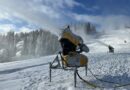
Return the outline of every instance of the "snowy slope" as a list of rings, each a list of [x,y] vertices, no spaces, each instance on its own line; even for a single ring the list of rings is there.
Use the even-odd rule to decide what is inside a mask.
[[[90,53],[93,52],[91,53],[96,52],[98,53],[103,52],[103,53],[108,51],[108,47],[105,46],[108,45],[110,45],[114,47],[116,53],[117,52],[129,52],[130,50],[129,51],[130,43],[130,32],[127,31],[130,31],[130,29],[128,30],[129,29],[125,29],[123,30],[112,30],[114,31],[110,30],[112,31],[107,30],[109,31],[105,34],[96,39],[91,39],[89,40],[94,42],[92,43],[89,45],[88,45],[91,49]],[[103,41],[104,44],[102,44]],[[106,45],[104,45],[105,43]]]
[[[52,77],[52,82],[49,82],[49,67],[48,62],[53,61],[56,55],[52,55],[54,56],[49,56],[38,58],[27,60],[18,61],[5,63],[1,63],[0,66],[0,90],[100,90],[102,89],[98,88],[95,89],[85,83],[78,78],[77,81],[77,88],[74,87],[73,74],[73,72],[69,71],[57,70],[53,70]],[[88,45],[90,49],[90,53],[86,54],[88,56],[89,60],[89,69],[99,78],[103,80],[110,81],[122,84],[126,84],[130,83],[130,40],[128,35],[124,36],[126,35],[121,34],[123,36],[121,37],[119,36],[120,34],[115,35],[111,34],[110,34],[102,36],[98,40],[98,41],[102,41],[106,43],[106,44],[110,44],[115,47],[115,52],[114,54],[110,53],[107,52],[108,48],[104,46],[97,42],[92,43]],[[109,83],[101,82],[95,79],[89,71],[87,77],[86,77],[84,72],[84,68],[79,68],[79,72],[81,76],[82,76],[89,81],[100,86],[104,86],[103,90],[115,90],[112,88],[114,85]],[[116,90],[130,90],[130,86],[126,86],[124,87],[116,88]],[[127,43],[124,43],[123,40],[127,40]]]
[[[79,79],[78,80],[77,88],[74,88],[73,85],[73,72],[60,70],[53,70],[52,78],[52,82],[49,82],[49,79],[48,74],[49,76],[48,69],[48,65],[40,65],[48,62],[48,60],[52,60],[54,59],[54,56],[40,58],[36,60],[28,60],[26,63],[26,61],[7,63],[3,66],[1,64],[0,77],[0,90],[84,90],[88,89],[88,88],[93,90],[94,89],[83,82]],[[125,84],[130,83],[130,54],[128,53],[123,54],[125,53],[110,54],[106,53],[107,54],[90,54],[88,55],[89,59],[89,67],[94,74],[98,76],[98,78],[100,78],[104,80],[116,82],[123,84]],[[102,83],[97,80],[93,77],[89,71],[88,72],[88,76],[85,78],[84,71],[84,68],[81,68],[79,69],[80,73],[83,77],[91,82],[92,82],[98,85],[102,85],[106,87],[105,89],[107,90],[111,88],[112,86],[112,84],[108,84]],[[124,88],[129,90],[130,87],[124,87]],[[6,73],[4,72],[2,71],[6,71]],[[116,89],[118,90],[120,88]],[[28,67],[31,66],[33,67]],[[9,68],[12,67],[11,69]],[[21,62],[21,66],[20,64]],[[39,63],[39,67],[38,65]]]

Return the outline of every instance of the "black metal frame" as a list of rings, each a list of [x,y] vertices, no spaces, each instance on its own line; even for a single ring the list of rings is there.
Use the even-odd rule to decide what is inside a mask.
[[[59,65],[60,66],[55,67],[54,65],[53,67],[53,63],[54,63],[56,59],[55,58],[53,62],[49,64],[49,76],[50,80],[49,80],[51,83],[52,79],[52,69],[58,69],[69,70],[74,71],[74,85],[76,88],[77,78],[77,72],[79,67],[75,67],[65,66],[63,63],[63,61],[65,61],[62,56],[61,53],[62,52],[59,53],[61,58],[61,64],[59,59],[58,61],[57,61]],[[88,65],[84,66],[85,68],[85,74],[87,77],[87,73]],[[59,55],[55,56],[58,57],[58,56]],[[83,66],[82,65],[82,67],[83,67]]]

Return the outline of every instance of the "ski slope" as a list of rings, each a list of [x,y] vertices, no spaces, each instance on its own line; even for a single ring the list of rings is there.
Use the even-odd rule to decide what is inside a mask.
[[[53,70],[52,73],[52,82],[49,82],[49,67],[48,63],[54,60],[54,59],[56,55],[51,55],[53,56],[49,56],[27,60],[17,61],[5,63],[1,63],[0,66],[0,90],[101,90],[102,89],[101,88],[94,88],[85,83],[81,80],[78,77],[77,82],[77,86],[76,88],[74,87],[73,72],[69,71],[59,70]],[[83,53],[88,56],[89,60],[89,68],[93,73],[97,77],[103,80],[110,81],[117,83],[124,84],[130,84],[130,44],[129,35],[120,37],[119,34],[115,35],[109,34],[111,35],[105,35],[97,40],[102,41],[115,47],[115,54],[109,53],[108,52],[108,48],[104,46],[97,42],[94,42],[88,45],[90,49],[90,53]],[[103,90],[130,90],[130,85],[122,87],[114,88],[116,89],[113,88],[114,84],[102,82],[98,81],[91,73],[89,70],[87,76],[85,76],[85,72],[84,68],[79,68],[79,72],[81,76],[90,82],[100,86],[104,86]],[[124,43],[123,40],[127,40],[127,43]]]

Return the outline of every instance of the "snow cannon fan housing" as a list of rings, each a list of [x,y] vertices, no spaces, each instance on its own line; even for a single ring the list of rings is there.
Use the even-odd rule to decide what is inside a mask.
[[[87,65],[88,61],[88,60],[87,56],[86,56],[80,53],[83,51],[84,47],[88,53],[89,50],[88,47],[84,45],[83,42],[82,38],[72,33],[69,27],[68,27],[62,31],[61,36],[59,39],[62,49],[62,56],[64,60],[63,59],[63,63],[65,66],[74,67],[81,67]],[[80,51],[77,51],[77,47],[79,47]],[[87,47],[87,49],[85,48]]]

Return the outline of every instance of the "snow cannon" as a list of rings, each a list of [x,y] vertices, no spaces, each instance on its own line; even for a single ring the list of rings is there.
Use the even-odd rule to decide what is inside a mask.
[[[114,53],[114,48],[110,45],[108,46],[109,50],[109,53]]]
[[[108,47],[109,51],[109,53],[114,53],[114,47],[112,47],[112,46],[105,43],[101,41],[96,41],[99,43],[103,45]]]
[[[125,41],[124,39],[124,43],[127,43],[126,39]]]
[[[86,65],[87,65],[88,61],[88,60],[87,56],[86,56],[80,53],[84,51],[87,52],[89,52],[89,48],[84,44],[83,43],[83,39],[79,36],[76,35],[72,33],[69,26],[68,27],[64,29],[59,40],[62,48],[62,56],[64,60],[62,61],[65,63],[62,63],[66,66],[73,67],[82,67]]]
[[[59,39],[60,45],[61,43],[62,51],[60,51],[56,57],[53,61],[53,62],[50,63],[50,67],[49,71],[50,81],[51,83],[51,75],[52,69],[58,69],[69,70],[74,71],[74,85],[76,88],[76,78],[77,74],[79,77],[78,72],[78,68],[81,67],[85,67],[85,73],[87,76],[88,60],[87,56],[86,56],[82,54],[83,50],[85,52],[89,52],[89,48],[83,43],[83,39],[79,36],[76,35],[72,33],[69,26],[63,30]]]

